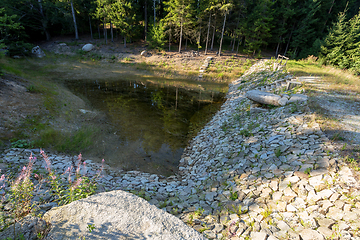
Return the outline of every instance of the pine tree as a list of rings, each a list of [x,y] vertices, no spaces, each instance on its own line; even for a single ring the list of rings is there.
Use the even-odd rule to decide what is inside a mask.
[[[357,72],[358,73],[360,73],[359,62],[360,64],[360,10],[359,13],[349,20],[348,29],[347,27],[347,32],[344,43],[345,53],[345,54],[343,61],[338,65],[342,68],[348,68]]]
[[[179,37],[179,50],[177,51],[181,52],[182,43],[183,37],[184,34],[188,34],[191,33],[192,28],[194,20],[193,17],[193,0],[170,0],[167,2],[165,2],[166,9],[164,9],[168,12],[164,20],[165,24],[168,26],[172,25],[176,27],[175,31]]]
[[[134,34],[133,29],[135,28],[136,22],[136,16],[135,12],[136,12],[132,3],[132,1],[128,0],[115,0],[111,5],[110,17],[115,26],[120,29],[121,34],[124,36],[124,47],[126,47],[126,38],[130,39],[133,35]]]
[[[165,44],[165,37],[166,37],[165,33],[165,29],[163,21],[160,21],[157,25],[153,25],[151,28],[148,38],[147,42],[149,43],[149,47],[151,48],[155,48],[162,51]]]
[[[271,26],[272,16],[272,12],[271,10],[272,2],[268,0],[260,1],[262,0],[255,0],[249,6],[247,11],[248,15],[246,21],[246,30],[245,34],[246,38],[246,52],[249,54],[255,55],[256,52],[259,51],[262,46],[267,45],[267,41],[271,36],[271,32],[272,24]]]
[[[219,10],[224,14],[224,20],[223,24],[221,37],[220,42],[219,51],[218,55],[221,56],[221,52],[223,40],[225,28],[226,20],[227,15],[228,15],[230,10],[233,6],[232,3],[228,3],[229,2],[222,4],[222,5]]]
[[[321,48],[321,56],[326,63],[328,64],[335,65],[339,65],[344,57],[345,51],[344,46],[346,35],[347,22],[346,21],[346,11],[339,14],[337,22],[334,25],[327,36],[324,41],[324,45]]]

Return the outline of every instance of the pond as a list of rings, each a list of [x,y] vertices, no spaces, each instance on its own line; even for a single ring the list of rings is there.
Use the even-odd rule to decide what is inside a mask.
[[[86,110],[80,110],[92,117],[87,117],[86,121],[90,122],[96,130],[96,139],[91,148],[83,152],[84,157],[98,161],[104,158],[110,166],[127,170],[136,170],[168,176],[173,174],[177,171],[180,158],[188,142],[201,124],[208,120],[222,105],[227,87],[224,83],[189,82],[189,80],[167,82],[163,80],[155,81],[153,79],[132,81],[128,79],[110,79],[105,80],[72,80],[66,81],[66,86],[71,91],[86,101],[92,111]]]

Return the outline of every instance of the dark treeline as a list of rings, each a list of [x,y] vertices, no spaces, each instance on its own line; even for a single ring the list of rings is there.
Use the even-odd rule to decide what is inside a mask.
[[[214,50],[220,53],[222,49],[254,55],[259,54],[262,48],[294,58],[304,58],[309,55],[320,56],[324,62],[336,65],[345,68],[356,68],[360,63],[357,59],[359,47],[359,13],[360,1],[356,0],[162,0],[30,0],[2,0],[0,4],[1,11],[0,16],[1,37],[6,45],[11,45],[15,41],[25,42],[45,39],[50,40],[53,35],[73,34],[74,38],[78,39],[80,34],[90,34],[94,38],[102,38],[106,41],[122,40],[126,48],[126,43],[130,41],[147,40],[150,46],[156,48],[170,48],[170,44],[176,46],[179,51],[190,44],[205,52]],[[15,24],[20,24],[15,27],[10,27]]]

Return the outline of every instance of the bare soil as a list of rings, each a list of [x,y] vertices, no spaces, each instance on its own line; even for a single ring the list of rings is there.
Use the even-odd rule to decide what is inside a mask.
[[[30,86],[29,82],[22,78],[12,75],[6,74],[0,78],[0,136],[0,140],[10,139],[15,137],[15,133],[16,129],[24,120],[28,115],[38,114],[41,110],[42,100],[42,96],[36,93],[32,93],[27,90]]]
[[[339,152],[344,161],[350,165],[354,171],[354,175],[360,181],[360,99],[360,95],[355,92],[349,91],[333,91],[332,83],[326,82],[321,78],[315,78],[311,81],[307,82],[307,87],[309,88],[310,104],[310,108],[316,113],[316,121],[319,122],[322,129],[330,140],[336,151]],[[351,162],[347,159],[353,159]]]

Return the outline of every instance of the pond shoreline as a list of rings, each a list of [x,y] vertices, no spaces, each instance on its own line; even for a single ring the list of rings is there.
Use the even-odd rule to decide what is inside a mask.
[[[180,162],[179,175],[166,178],[161,176],[133,171],[119,173],[107,168],[107,175],[100,179],[101,188],[97,191],[123,190],[128,191],[144,198],[153,204],[176,216],[210,239],[234,238],[239,239],[281,239],[290,236],[309,240],[311,235],[318,239],[323,239],[334,234],[355,239],[357,226],[356,220],[360,215],[360,206],[357,202],[360,192],[356,187],[357,183],[350,170],[342,161],[329,140],[312,117],[306,102],[292,104],[275,108],[254,108],[249,100],[244,97],[245,91],[263,86],[269,86],[278,79],[293,78],[282,71],[272,72],[272,65],[265,61],[260,61],[245,74],[230,85],[226,100],[221,109],[190,143],[186,149]],[[348,227],[330,229],[333,224]],[[10,160],[11,149],[3,159]],[[297,91],[302,92],[301,87],[288,93],[290,95]],[[12,151],[13,159],[18,158],[15,151]],[[326,225],[328,218],[332,221],[332,225]],[[58,159],[59,164],[67,159]]]

